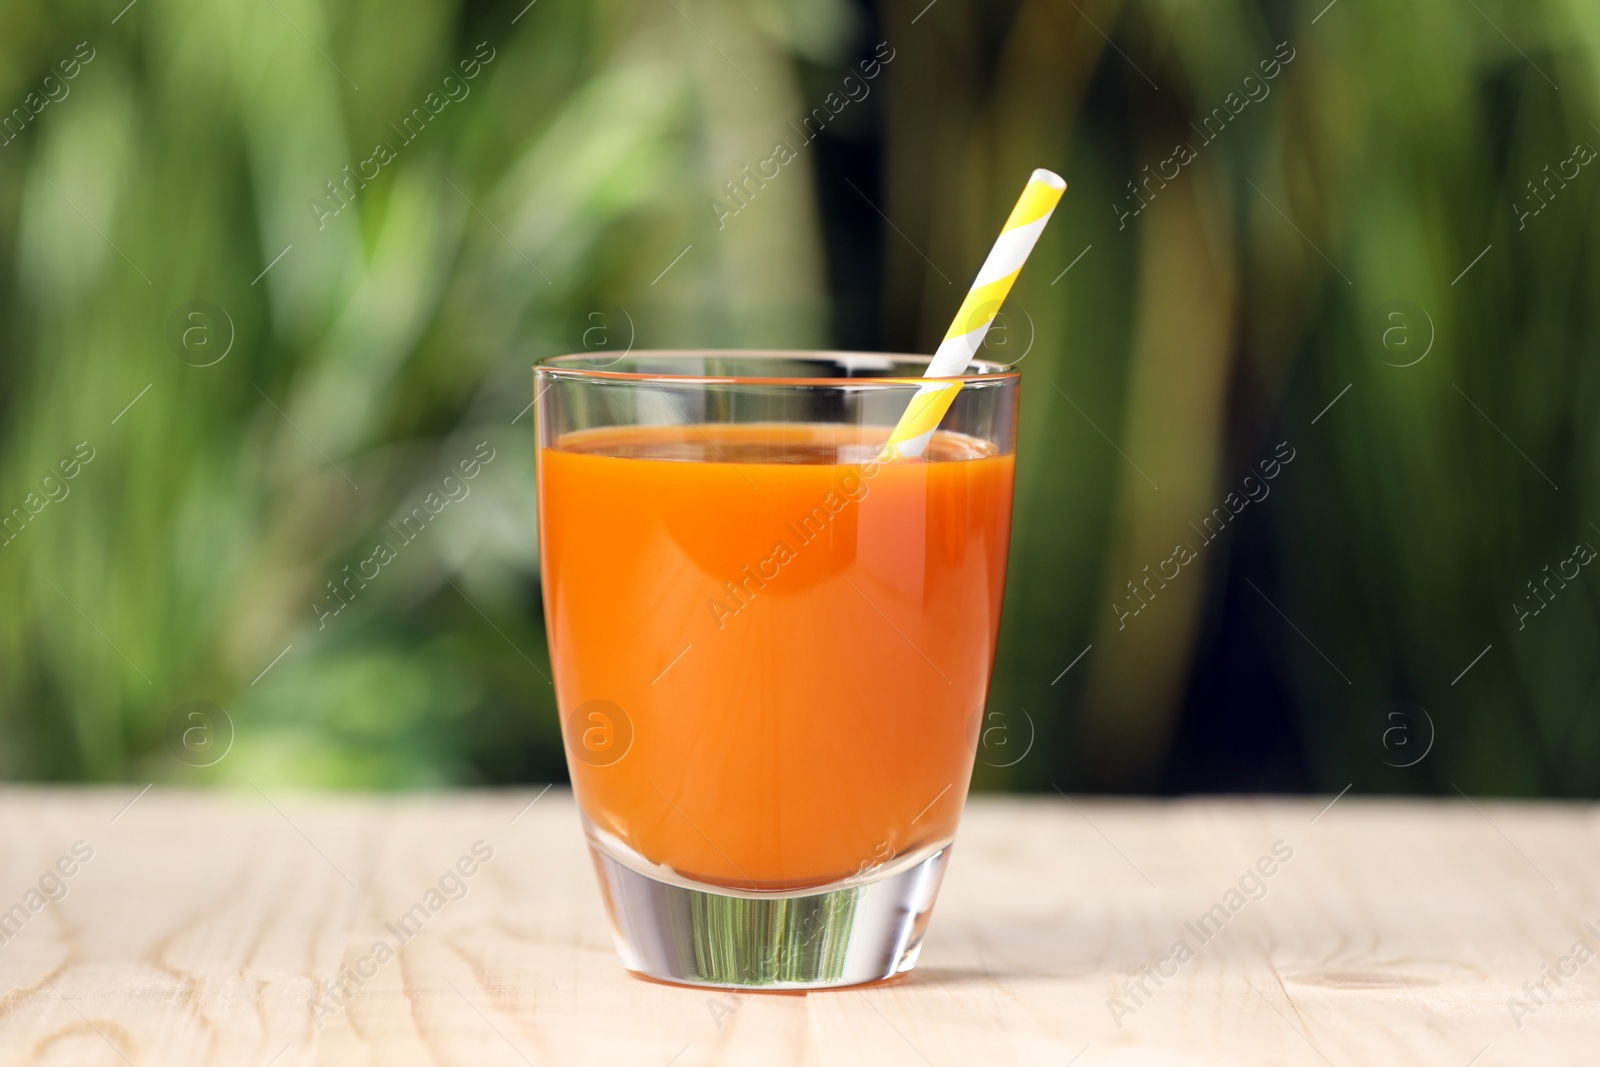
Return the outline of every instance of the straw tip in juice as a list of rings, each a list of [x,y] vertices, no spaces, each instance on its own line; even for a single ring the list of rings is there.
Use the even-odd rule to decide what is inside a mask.
[[[1055,189],[1066,190],[1067,182],[1059,175],[1047,169],[1040,168],[1033,170],[1029,180],[1041,182]]]

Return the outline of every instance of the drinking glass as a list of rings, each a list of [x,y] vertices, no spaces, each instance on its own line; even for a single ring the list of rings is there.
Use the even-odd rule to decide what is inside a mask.
[[[914,966],[967,793],[998,629],[1009,537],[1019,374],[979,360],[949,382],[960,391],[921,459],[878,463],[877,456],[922,379],[926,357],[832,352],[659,351],[596,362],[591,354],[554,357],[535,366],[541,576],[555,687],[572,784],[623,964],[654,979],[716,987],[800,989],[867,983]]]

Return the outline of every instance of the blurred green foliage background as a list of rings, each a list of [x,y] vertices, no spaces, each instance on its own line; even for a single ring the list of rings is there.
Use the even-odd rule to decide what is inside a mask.
[[[564,779],[538,596],[529,363],[580,347],[820,346],[931,352],[1029,170],[1054,167],[1072,186],[989,342],[992,357],[1022,362],[1025,395],[1010,586],[977,782],[984,788],[1157,790],[1324,789],[1600,794],[1600,618],[1578,543],[1595,544],[1597,218],[1600,66],[1600,8],[1585,0],[1251,2],[714,0],[442,1],[9,0],[0,19],[0,516],[0,774],[14,779],[211,781],[390,787]],[[378,530],[440,491],[444,475],[487,453],[476,478],[345,606],[327,587],[369,559]],[[225,759],[180,761],[181,705],[198,699],[224,708],[233,733]],[[770,182],[745,180],[782,142],[795,152]]]

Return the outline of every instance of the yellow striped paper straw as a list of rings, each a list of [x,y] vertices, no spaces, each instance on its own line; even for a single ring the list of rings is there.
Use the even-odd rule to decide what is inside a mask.
[[[925,377],[953,377],[961,374],[975,355],[997,313],[1066,188],[1065,180],[1047,169],[1034,170],[925,373]],[[901,417],[883,451],[880,461],[920,456],[958,392],[960,383],[931,383],[920,388]]]

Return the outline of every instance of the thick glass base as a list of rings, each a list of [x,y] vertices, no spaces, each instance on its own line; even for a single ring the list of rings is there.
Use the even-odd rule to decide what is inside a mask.
[[[860,877],[794,892],[746,892],[694,883],[658,867],[647,874],[590,843],[611,916],[619,954],[625,966],[643,975],[670,982],[722,988],[785,990],[847,986],[885,979],[913,968],[950,851],[948,842]]]

